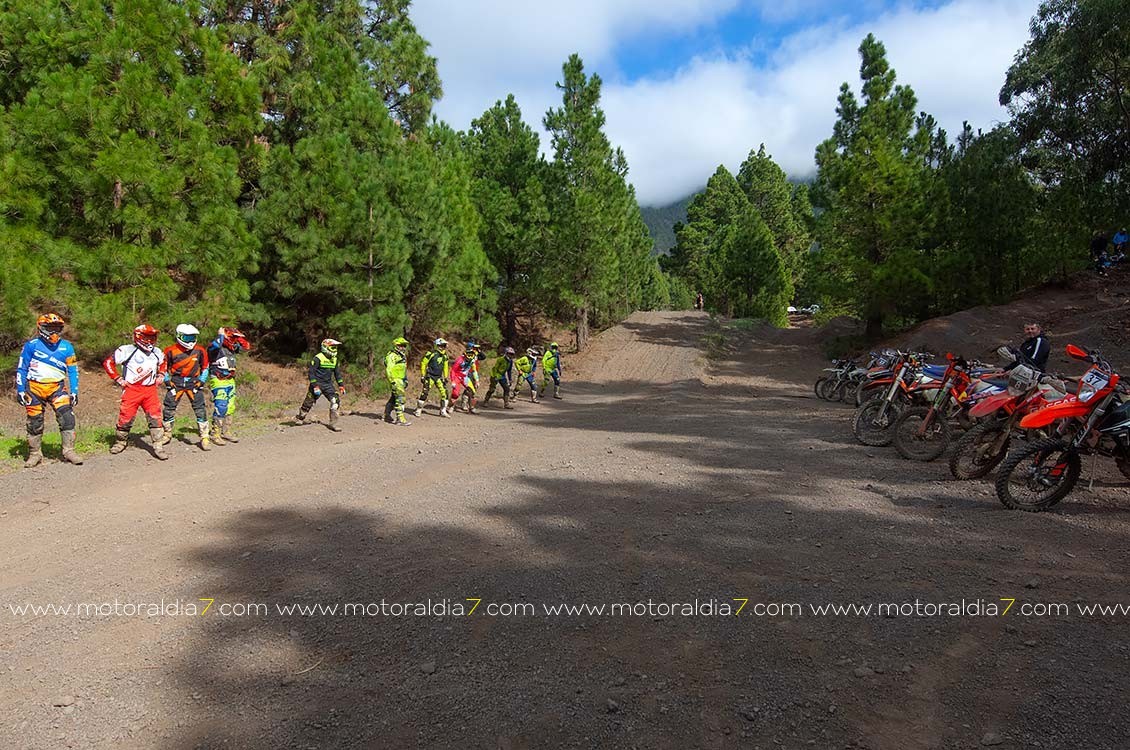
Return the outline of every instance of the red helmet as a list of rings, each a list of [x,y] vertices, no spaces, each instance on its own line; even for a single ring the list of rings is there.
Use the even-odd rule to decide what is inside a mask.
[[[46,313],[38,317],[37,322],[39,337],[49,344],[54,345],[60,341],[65,322],[62,317],[54,313]]]
[[[157,342],[158,330],[149,324],[142,324],[134,328],[133,333],[133,340],[135,345],[139,348],[147,352],[152,351]]]
[[[236,328],[228,327],[221,327],[218,332],[221,339],[222,346],[234,352],[245,351],[250,350],[251,346],[247,338],[241,331]]]

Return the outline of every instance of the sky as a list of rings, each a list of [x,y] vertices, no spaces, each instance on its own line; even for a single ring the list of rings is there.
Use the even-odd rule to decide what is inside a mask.
[[[574,52],[581,54],[587,72],[600,77],[608,138],[625,152],[640,205],[666,205],[701,188],[720,163],[735,173],[744,158],[762,144],[792,178],[812,176],[815,147],[832,133],[838,89],[844,81],[859,91],[859,43],[870,32],[883,42],[899,82],[913,87],[919,102],[954,137],[965,121],[986,130],[1009,117],[997,100],[1006,70],[1028,38],[1028,26],[1039,0],[855,0],[499,0],[414,0],[410,14],[437,59],[445,93],[433,111],[461,131],[492,105],[513,92],[527,122],[541,133],[543,152],[551,148],[541,121],[547,109],[561,104],[555,84],[561,77],[561,64]]]

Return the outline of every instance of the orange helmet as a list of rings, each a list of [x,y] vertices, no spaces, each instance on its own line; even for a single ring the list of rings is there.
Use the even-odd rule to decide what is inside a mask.
[[[223,346],[235,352],[243,351],[247,351],[251,349],[251,345],[245,335],[239,329],[230,327],[221,327],[218,332]]]
[[[133,333],[133,341],[136,346],[146,352],[152,351],[157,342],[159,330],[148,324],[142,324],[134,328]]]
[[[38,317],[37,322],[39,337],[49,344],[54,345],[60,341],[65,322],[62,317],[54,313],[46,313]]]

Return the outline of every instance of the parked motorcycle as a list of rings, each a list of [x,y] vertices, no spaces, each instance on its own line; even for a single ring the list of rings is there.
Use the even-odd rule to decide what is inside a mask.
[[[990,473],[1007,455],[1013,437],[1026,436],[1028,432],[1019,428],[1019,421],[1029,413],[1066,396],[1073,389],[1056,376],[1044,374],[1027,365],[1017,365],[1009,374],[1007,391],[984,399],[970,408],[969,415],[977,423],[955,442],[949,461],[950,472],[955,478],[965,480],[980,478]]]
[[[893,438],[891,430],[900,413],[912,404],[911,390],[921,374],[924,359],[930,355],[925,353],[897,352],[897,358],[893,364],[892,375],[889,383],[884,391],[863,404],[856,412],[852,425],[853,434],[863,445],[876,446],[889,445]]]
[[[1067,345],[1067,355],[1091,365],[1079,381],[1077,393],[1032,411],[1019,421],[1022,429],[1044,429],[1058,423],[1051,437],[1028,443],[1010,453],[1001,464],[995,484],[997,498],[1008,508],[1036,512],[1050,509],[1070,493],[1078,481],[1082,466],[1081,456],[1094,454],[1112,457],[1122,474],[1130,479],[1130,399],[1119,375],[1098,350],[1088,351],[1074,345]]]

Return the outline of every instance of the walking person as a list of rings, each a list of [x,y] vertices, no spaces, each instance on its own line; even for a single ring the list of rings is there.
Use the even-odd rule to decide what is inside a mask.
[[[409,343],[404,337],[398,337],[393,342],[393,348],[386,356],[386,375],[390,388],[390,395],[384,410],[384,418],[385,422],[397,424],[399,426],[407,426],[412,424],[406,420],[405,413],[406,391],[408,382],[407,375],[407,355]],[[394,411],[396,416],[393,418]]]
[[[324,397],[329,403],[329,429],[339,433],[342,428],[338,425],[340,405],[340,397],[345,391],[338,355],[338,348],[342,343],[330,337],[321,341],[320,350],[311,360],[308,372],[309,383],[307,393],[295,420],[302,424],[318,399]]]
[[[490,374],[490,382],[488,390],[482,402],[484,408],[494,395],[496,387],[501,389],[504,409],[513,409],[510,403],[510,385],[514,367],[515,350],[511,347],[506,347],[495,361]]]
[[[417,402],[415,417],[421,417],[433,387],[438,392],[440,407],[440,417],[451,418],[448,410],[449,388],[451,361],[447,351],[447,341],[441,337],[436,339],[433,344],[433,348],[426,353],[421,363],[421,374],[422,390]]]

